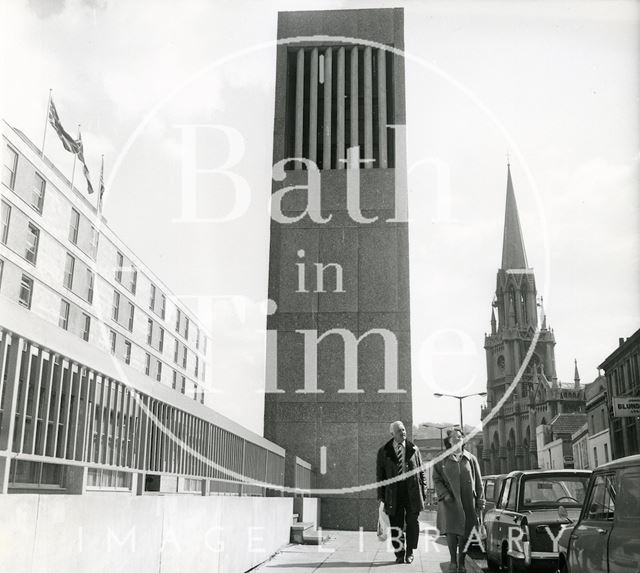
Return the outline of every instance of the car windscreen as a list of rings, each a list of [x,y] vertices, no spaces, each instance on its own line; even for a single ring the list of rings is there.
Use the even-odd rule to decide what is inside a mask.
[[[549,475],[547,476],[534,476],[524,479],[521,496],[522,506],[529,509],[565,506],[566,507],[581,507],[585,497],[589,476],[567,476]]]

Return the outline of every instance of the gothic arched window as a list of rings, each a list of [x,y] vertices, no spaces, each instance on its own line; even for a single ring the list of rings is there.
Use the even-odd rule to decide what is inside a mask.
[[[522,311],[523,323],[528,323],[527,297],[527,294],[525,289],[524,288],[524,284],[523,287],[520,292],[520,299],[521,307]]]

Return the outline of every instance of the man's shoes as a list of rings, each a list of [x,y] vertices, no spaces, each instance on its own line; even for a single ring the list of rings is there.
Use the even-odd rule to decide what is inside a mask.
[[[400,553],[396,554],[396,558],[395,562],[399,564],[402,563],[404,563],[405,557],[405,555],[403,551],[402,553]]]
[[[414,561],[414,556],[412,552],[410,552],[406,554],[406,558],[405,559],[406,563],[410,564],[411,563]]]
[[[458,569],[457,564],[458,563],[450,562],[447,572],[450,573],[457,573]]]
[[[458,555],[458,562],[457,573],[466,573],[466,569],[465,565],[466,559],[466,554],[462,553]]]

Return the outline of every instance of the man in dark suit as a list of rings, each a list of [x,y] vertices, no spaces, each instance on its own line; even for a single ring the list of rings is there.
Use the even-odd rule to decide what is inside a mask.
[[[384,502],[384,509],[389,518],[392,529],[392,541],[397,563],[405,562],[410,563],[414,561],[414,551],[418,546],[419,531],[418,518],[426,503],[426,480],[419,449],[411,442],[406,439],[406,428],[400,420],[390,424],[391,439],[380,448],[377,455],[377,481],[380,482],[400,476],[405,476],[389,484],[378,486],[378,501]]]

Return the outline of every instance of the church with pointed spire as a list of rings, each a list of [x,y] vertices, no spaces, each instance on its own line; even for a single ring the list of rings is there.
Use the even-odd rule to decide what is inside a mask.
[[[485,337],[487,376],[487,404],[482,409],[483,435],[482,460],[484,474],[504,473],[518,469],[530,469],[539,467],[537,456],[536,427],[548,424],[560,413],[584,412],[585,399],[575,363],[575,378],[573,383],[565,384],[557,380],[554,331],[547,323],[542,297],[538,297],[534,271],[528,264],[510,168],[508,164],[505,216],[501,266],[497,273],[495,296],[492,303],[490,322],[491,330]],[[524,363],[526,367],[513,391],[507,395],[511,384],[517,376]]]

